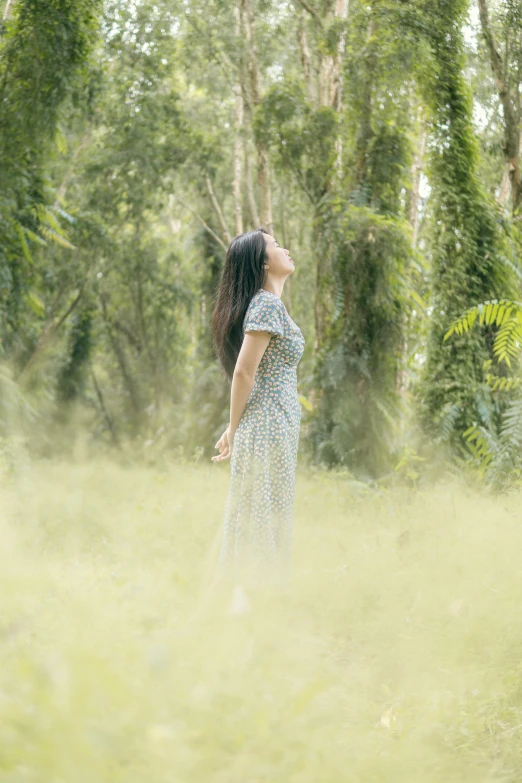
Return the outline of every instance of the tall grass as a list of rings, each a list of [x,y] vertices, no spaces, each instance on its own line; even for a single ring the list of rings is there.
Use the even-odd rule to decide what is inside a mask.
[[[522,623],[520,618],[522,530],[521,498],[494,499],[478,496],[455,484],[418,491],[365,492],[342,476],[300,471],[297,476],[293,574],[290,592],[254,599],[253,611],[238,616],[227,613],[228,596],[208,589],[219,544],[228,480],[228,465],[167,465],[163,470],[123,465],[101,458],[28,462],[14,473],[5,472],[1,486],[0,705],[0,782],[5,783],[145,783],[381,783],[521,781],[522,777]]]

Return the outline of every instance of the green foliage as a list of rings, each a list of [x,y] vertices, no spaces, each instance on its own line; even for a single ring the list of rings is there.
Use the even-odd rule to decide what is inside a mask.
[[[408,266],[412,255],[407,226],[391,217],[377,214],[368,208],[338,201],[332,207],[333,218],[328,227],[334,249],[332,263],[336,281],[335,308],[328,335],[327,346],[319,357],[316,373],[316,384],[321,393],[321,402],[317,414],[310,427],[310,437],[319,459],[329,464],[338,462],[357,472],[374,476],[386,471],[399,446],[397,439],[398,426],[401,416],[398,376],[402,358],[405,312],[409,306]]]
[[[21,300],[26,293],[33,263],[31,244],[41,244],[44,238],[69,247],[67,239],[49,208],[45,169],[47,158],[54,152],[61,109],[81,77],[96,38],[99,0],[20,0],[15,3],[12,17],[6,22],[0,44],[0,97],[2,108],[0,115],[0,215],[0,308],[3,337],[9,339],[20,324]]]
[[[68,349],[65,361],[58,374],[57,387],[57,398],[60,403],[69,403],[81,395],[85,387],[89,360],[93,350],[93,337],[92,332],[93,320],[96,313],[92,303],[83,307],[79,314],[73,316],[71,329],[69,334]]]
[[[522,467],[521,453],[522,445],[522,398],[516,395],[514,399],[504,395],[520,388],[521,379],[516,377],[500,376],[490,372],[493,360],[487,360],[484,365],[486,385],[504,402],[500,405],[498,418],[484,415],[484,409],[478,409],[480,420],[472,423],[462,435],[478,467],[479,474],[497,489],[504,489],[518,482]],[[471,308],[452,322],[443,340],[459,335],[468,334],[475,324],[485,327],[497,326],[492,348],[492,352],[498,363],[504,362],[511,369],[514,359],[519,360],[522,350],[522,304],[516,301],[504,299],[484,302]]]
[[[499,362],[504,361],[510,367],[511,359],[519,355],[522,348],[522,304],[513,300],[502,299],[485,302],[470,308],[460,317],[454,320],[444,337],[444,342],[454,333],[461,335],[468,332],[477,320],[480,325],[491,326],[495,325],[498,329],[495,334],[492,350],[494,356]],[[505,379],[506,383],[502,388],[507,384],[509,379]]]
[[[443,340],[447,324],[478,301],[509,296],[513,291],[513,283],[504,259],[508,254],[497,211],[478,178],[478,148],[472,124],[472,99],[463,74],[465,64],[461,27],[468,3],[464,0],[426,5],[426,12],[431,22],[425,39],[431,53],[419,70],[421,85],[431,113],[429,177],[432,184],[434,201],[431,243],[432,280],[431,325],[421,396],[421,418],[426,429],[432,434],[439,434],[447,405],[459,410],[453,441],[454,446],[476,416],[477,391],[483,381],[482,365],[492,355],[487,334],[475,334],[471,340],[455,340],[451,344]]]
[[[471,455],[473,468],[479,478],[488,484],[497,492],[509,490],[522,485],[522,397],[518,397],[507,402],[503,408],[500,426],[494,427],[489,423],[478,421],[471,425],[463,434],[467,446]]]
[[[255,117],[255,132],[277,152],[277,162],[282,172],[293,176],[314,207],[313,240],[317,262],[315,315],[320,330],[313,385],[318,399],[308,432],[314,458],[329,465],[344,464],[366,476],[375,476],[388,469],[397,445],[395,437],[400,416],[398,373],[403,356],[409,261],[413,258],[409,230],[404,220],[404,189],[409,183],[409,168],[412,161],[409,105],[405,86],[409,80],[408,59],[387,26],[386,15],[378,2],[370,5],[356,2],[350,5],[350,17],[313,33],[322,50],[332,53],[330,39],[339,42],[342,34],[346,39],[346,55],[342,64],[343,98],[342,110],[314,103],[303,82],[289,78],[270,87]],[[363,51],[360,47],[361,38],[366,41]]]
[[[404,213],[404,190],[410,187],[412,156],[413,152],[411,132],[416,95],[413,88],[412,75],[415,47],[410,40],[407,47],[402,44],[403,29],[389,22],[397,12],[397,4],[374,0],[370,3],[359,0],[350,4],[350,11],[344,67],[343,94],[346,107],[343,118],[345,126],[346,161],[344,167],[344,188],[358,204],[369,206],[377,212],[398,216]]]
[[[292,4],[252,0],[254,40],[245,34],[245,7],[214,0],[139,0],[130,4],[115,0],[16,0],[3,26],[0,47],[0,355],[12,364],[13,380],[41,395],[41,419],[53,420],[48,408],[78,398],[102,440],[127,431],[159,447],[213,453],[214,435],[228,417],[228,388],[220,383],[210,342],[209,317],[227,238],[235,233],[239,212],[243,228],[253,227],[260,204],[256,142],[268,149],[274,234],[296,257],[296,276],[284,287],[288,306],[308,339],[301,370],[301,400],[309,400],[309,444],[314,457],[330,466],[345,465],[367,478],[390,473],[403,451],[405,411],[417,393],[423,422],[433,441],[450,446],[462,462],[471,454],[461,433],[483,427],[491,450],[506,431],[516,434],[514,398],[521,381],[514,375],[522,329],[510,277],[521,277],[522,242],[516,221],[502,215],[492,203],[504,157],[497,91],[478,45],[461,37],[468,6],[467,0],[350,0],[346,19],[333,1]],[[498,40],[506,42],[506,79],[518,79],[520,9],[510,1],[491,10]],[[472,125],[473,98],[486,117],[478,145]],[[429,168],[422,161],[420,140],[427,113]],[[253,105],[253,53],[259,68],[259,105]],[[416,202],[414,175],[419,165],[428,180]],[[411,248],[412,206],[418,206],[415,251]]]
[[[266,93],[261,103],[256,110],[254,122],[254,130],[257,136],[277,151],[279,168],[285,172],[290,172],[313,204],[317,204],[328,190],[334,169],[336,155],[334,143],[339,129],[339,115],[332,107],[315,107],[308,102],[300,84],[288,80],[283,83],[273,85]]]

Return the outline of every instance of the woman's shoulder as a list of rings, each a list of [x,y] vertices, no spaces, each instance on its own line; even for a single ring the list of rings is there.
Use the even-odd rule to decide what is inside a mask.
[[[273,302],[275,307],[286,313],[286,308],[281,298],[276,294],[272,292],[265,289],[260,289],[252,296],[251,302],[257,299],[261,299],[267,301]]]
[[[271,313],[274,317],[282,319],[283,323],[287,323],[290,317],[282,299],[277,295],[265,289],[261,289],[254,294],[247,309],[247,312],[262,310],[267,313]]]
[[[254,294],[251,299],[247,308],[243,322],[243,329],[246,331],[269,331],[281,337],[285,337],[288,327],[288,315],[285,307],[280,297],[265,289],[261,289]]]

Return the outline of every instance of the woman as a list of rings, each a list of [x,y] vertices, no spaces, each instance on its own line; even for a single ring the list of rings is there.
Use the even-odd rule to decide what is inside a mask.
[[[210,458],[215,462],[231,459],[231,480],[227,499],[219,564],[220,576],[231,576],[236,585],[235,600],[247,600],[242,586],[283,580],[288,578],[291,552],[295,477],[301,413],[297,390],[297,366],[303,354],[305,339],[300,329],[290,317],[281,298],[285,281],[294,271],[295,267],[288,250],[281,248],[275,238],[262,228],[242,234],[233,240],[227,252],[212,317],[213,336],[217,355],[231,383],[230,423],[216,444],[219,454]]]

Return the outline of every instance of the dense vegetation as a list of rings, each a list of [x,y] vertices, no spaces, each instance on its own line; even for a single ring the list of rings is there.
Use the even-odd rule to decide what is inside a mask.
[[[519,598],[522,580],[517,546],[522,540],[519,491],[501,499],[469,492],[449,481],[414,492],[401,487],[387,493],[350,480],[346,470],[299,472],[295,514],[299,522],[292,591],[286,596],[256,596],[254,614],[229,616],[226,594],[207,595],[208,565],[219,544],[226,483],[213,465],[118,466],[114,459],[82,460],[77,454],[73,460],[34,461],[9,487],[0,486],[0,565],[4,589],[0,593],[1,776],[13,783],[35,783],[46,780],[140,783],[145,780],[187,783],[278,783],[352,780],[397,783],[518,783],[522,774]]]
[[[283,299],[308,340],[298,375],[303,412],[302,457],[326,467],[341,465],[362,478],[384,478],[407,461],[467,466],[497,485],[518,480],[517,450],[522,444],[522,406],[515,338],[511,365],[502,359],[494,372],[512,383],[490,383],[498,320],[443,339],[451,323],[472,307],[501,298],[517,301],[520,282],[520,84],[522,77],[522,13],[514,0],[369,0],[221,1],[179,0],[4,0],[0,47],[0,330],[2,357],[0,422],[5,450],[13,433],[22,431],[36,454],[70,446],[78,429],[87,429],[93,442],[118,449],[129,438],[138,451],[209,457],[228,417],[228,386],[218,367],[210,337],[209,318],[225,249],[233,235],[261,224],[273,232],[297,261],[295,275],[286,283]],[[481,431],[481,451],[468,436]],[[510,459],[496,445],[510,441]]]

